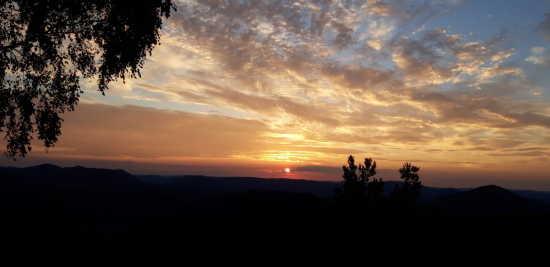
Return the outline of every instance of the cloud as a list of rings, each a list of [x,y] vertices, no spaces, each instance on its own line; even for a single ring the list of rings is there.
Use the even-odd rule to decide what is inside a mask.
[[[350,49],[365,47],[368,43],[380,52],[385,40],[394,29],[390,24],[414,25],[433,16],[441,5],[449,4],[441,2],[436,5],[406,5],[398,1],[367,1],[366,7],[363,2],[335,1],[306,1],[299,3],[288,1],[256,1],[222,2],[213,4],[208,1],[192,1],[183,3],[182,10],[167,22],[170,28],[175,30],[175,34],[183,33],[185,41],[209,52],[229,74],[248,84],[251,77],[264,83],[275,75],[280,76],[288,69],[293,75],[309,80],[313,77],[330,79],[348,71],[351,67],[338,61],[338,54]],[[371,70],[382,72],[362,79],[368,82],[364,87],[386,81],[388,72],[383,70]],[[385,18],[381,21],[369,19],[365,14],[374,14]],[[378,34],[373,31],[373,27],[382,31]],[[364,30],[365,23],[370,30]],[[355,66],[359,69],[365,66]]]
[[[271,127],[289,125],[301,127],[298,131],[314,138],[331,138],[344,142],[350,136],[357,137],[358,142],[372,143],[373,138],[361,136],[363,129],[359,124],[363,122],[373,123],[370,127],[384,133],[383,140],[390,142],[429,142],[435,137],[450,134],[451,130],[443,130],[408,135],[399,128],[405,125],[423,129],[422,123],[438,124],[455,123],[499,128],[545,126],[544,114],[540,109],[506,112],[506,108],[517,105],[514,95],[531,90],[524,80],[524,71],[519,64],[508,61],[517,52],[507,44],[511,37],[504,31],[485,40],[476,37],[450,33],[444,28],[425,29],[426,21],[439,15],[437,10],[459,4],[452,1],[437,1],[436,6],[426,4],[408,5],[398,1],[372,1],[364,5],[343,1],[304,1],[296,3],[289,1],[252,1],[230,2],[188,1],[184,5],[185,9],[167,22],[173,31],[171,37],[197,49],[195,55],[207,55],[218,69],[189,70],[190,77],[178,77],[185,82],[185,90],[176,91],[182,98],[202,105],[225,106],[263,116]],[[448,83],[455,84],[453,91],[435,92],[434,87]],[[377,63],[364,64],[367,59],[392,62],[395,66]],[[379,34],[370,30],[379,29],[383,25],[391,25]],[[368,111],[375,115],[369,118],[360,114]],[[359,53],[350,57],[341,57],[352,51]],[[318,123],[335,127],[331,131]],[[414,35],[405,32],[414,28]],[[347,125],[358,125],[350,129]]]
[[[346,48],[356,43],[357,43],[353,35],[354,31],[354,29],[350,27],[349,26],[337,21],[334,21],[330,23],[333,29],[334,29],[336,33],[334,39],[332,43],[337,49],[341,50]]]
[[[533,54],[525,59],[525,61],[530,62],[536,65],[543,67],[550,67],[550,55],[546,54],[546,49],[543,47],[534,47],[530,50]]]
[[[63,151],[64,154],[76,154],[92,156],[129,156],[141,158],[170,157],[196,157],[200,156],[225,157],[236,154],[242,151],[255,150],[261,141],[257,137],[263,132],[269,129],[267,125],[258,121],[239,119],[216,115],[201,115],[188,113],[131,106],[118,107],[114,106],[82,104],[78,106],[78,112],[68,113],[64,115],[65,125],[62,137],[59,142],[59,146],[74,148],[69,151]]]
[[[199,114],[126,105],[120,106],[81,103],[77,108],[78,112],[71,112],[64,115],[65,125],[62,136],[56,146],[47,153],[52,158],[78,158],[100,160],[134,160],[153,163],[166,159],[170,162],[180,159],[192,159],[201,160],[241,158],[249,160],[265,158],[269,154],[274,157],[282,157],[302,160],[305,154],[309,159],[322,158],[328,156],[356,154],[364,153],[360,150],[340,147],[325,146],[305,140],[302,137],[279,132],[260,120],[234,118],[213,113]],[[34,150],[39,150],[33,142]]]
[[[435,28],[424,32],[416,38],[404,36],[392,40],[389,44],[393,51],[392,59],[400,69],[407,86],[421,86],[438,85],[447,82],[457,83],[466,80],[462,77],[469,77],[469,79],[478,83],[499,76],[507,74],[521,76],[523,70],[518,66],[505,60],[516,53],[514,48],[503,46],[506,39],[500,36],[492,36],[488,41],[468,41],[465,36],[458,34],[448,34],[447,30],[440,28]],[[487,66],[487,62],[497,62],[497,65]]]
[[[311,165],[313,166],[300,166],[293,168],[293,171],[298,172],[310,172],[329,173],[341,173],[343,168],[339,167],[319,166],[315,166]]]
[[[549,41],[550,39],[550,13],[546,13],[544,14],[545,18],[543,21],[538,24],[538,30],[542,32],[545,35],[544,40]]]
[[[326,110],[298,103],[288,97],[278,96],[265,96],[251,95],[240,92],[227,87],[218,86],[207,81],[197,79],[193,79],[193,83],[199,84],[207,88],[202,92],[210,97],[206,97],[194,95],[187,92],[180,92],[180,94],[188,99],[205,103],[211,103],[212,98],[230,105],[236,108],[241,108],[249,111],[262,113],[270,115],[280,112],[285,112],[301,119],[311,120],[334,126],[339,124],[338,120],[330,117],[326,112]]]
[[[349,88],[365,89],[378,84],[390,81],[394,72],[392,71],[383,71],[362,66],[336,65],[326,65],[321,69],[321,73],[328,77],[331,81],[342,86]]]
[[[393,55],[393,60],[397,66],[403,73],[405,79],[410,85],[440,84],[447,81],[455,75],[452,70],[452,67],[441,64],[442,57],[434,52],[434,51],[425,46],[423,42],[412,40],[403,40],[399,45],[395,47],[395,52]]]
[[[508,64],[499,65],[499,64],[489,67],[483,68],[482,67],[479,76],[480,80],[484,80],[491,79],[498,76],[507,75],[519,75],[524,73],[522,69],[518,66],[517,65],[512,63],[508,63]]]

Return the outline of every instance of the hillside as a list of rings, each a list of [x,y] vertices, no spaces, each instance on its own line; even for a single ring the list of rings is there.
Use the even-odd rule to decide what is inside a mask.
[[[238,221],[252,211],[266,220],[274,219],[280,217],[297,216],[317,213],[327,203],[314,194],[290,192],[283,192],[284,187],[266,186],[261,183],[262,179],[253,178],[235,179],[236,187],[231,187],[232,179],[220,179],[216,184],[212,179],[196,177],[187,181],[182,185],[146,184],[123,170],[94,169],[81,167],[63,168],[52,165],[42,165],[26,168],[0,168],[0,206],[6,213],[8,220],[3,221],[4,226],[22,229],[28,227],[36,228],[35,222],[42,222],[36,230],[54,227],[62,227],[78,231],[91,232],[113,231],[124,232],[145,231],[149,232],[172,231],[185,225],[203,223],[212,220]],[[249,189],[260,188],[261,192],[256,192],[253,207],[249,207],[250,203]],[[282,181],[283,186],[289,184],[290,191],[300,191],[301,182],[293,188],[291,181]]]
[[[246,177],[213,177],[191,176],[168,177],[156,176],[134,176],[122,170],[91,169],[82,167],[62,168],[50,164],[26,168],[0,168],[0,209],[4,218],[0,221],[0,235],[11,242],[34,240],[66,240],[66,244],[79,250],[84,246],[90,246],[89,251],[104,247],[117,252],[122,248],[157,250],[164,252],[164,248],[177,248],[173,255],[189,257],[211,258],[210,251],[228,258],[253,255],[258,259],[271,258],[276,250],[278,257],[316,259],[319,266],[331,260],[341,265],[341,255],[349,254],[348,247],[340,245],[361,240],[376,240],[377,246],[390,247],[395,239],[404,238],[402,229],[404,220],[410,229],[416,229],[407,238],[431,238],[439,244],[446,240],[455,240],[452,235],[468,240],[477,236],[501,236],[494,226],[497,222],[502,227],[516,227],[518,223],[509,218],[520,218],[523,231],[515,235],[537,234],[549,224],[550,213],[524,213],[518,217],[516,213],[484,217],[480,219],[464,211],[487,212],[508,212],[541,210],[549,207],[540,202],[523,198],[497,186],[488,186],[465,192],[457,189],[423,188],[421,194],[428,204],[441,207],[452,216],[432,212],[408,213],[396,213],[391,210],[382,216],[367,209],[355,209],[351,218],[345,211],[330,203],[333,188],[342,183],[283,179],[266,179]],[[388,193],[399,182],[388,182],[384,190]],[[454,232],[441,236],[441,226]],[[376,231],[365,230],[371,224]],[[173,247],[174,242],[187,248]]]
[[[252,190],[265,191],[263,190],[280,191],[314,194],[323,199],[330,200],[334,197],[334,187],[343,187],[343,182],[318,181],[306,180],[285,179],[281,178],[277,179],[271,179],[248,177],[219,177],[197,176],[167,176],[145,175],[136,175],[135,177],[141,181],[149,184],[168,185],[184,193],[190,197],[198,198],[221,194],[243,193]],[[429,201],[445,195],[461,192],[461,190],[450,188],[442,188],[424,187],[421,191],[418,201]],[[384,194],[387,195],[394,189],[396,185],[401,186],[402,182],[392,181],[386,181],[384,187]]]
[[[462,192],[456,193],[440,197],[430,202],[429,205],[442,208],[444,211],[453,212],[480,212],[484,213],[491,212],[521,212],[546,211],[550,211],[550,205],[544,203],[539,201],[521,197],[501,187],[493,185],[489,185]]]

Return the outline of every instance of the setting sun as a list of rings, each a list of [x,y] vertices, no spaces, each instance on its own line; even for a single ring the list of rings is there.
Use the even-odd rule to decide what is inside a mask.
[[[287,168],[284,170],[288,173],[291,171],[289,170],[291,169]]]

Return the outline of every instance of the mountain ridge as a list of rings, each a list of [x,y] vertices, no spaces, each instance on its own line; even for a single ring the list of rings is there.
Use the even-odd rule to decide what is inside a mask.
[[[522,197],[502,187],[494,185],[486,185],[468,191],[460,192],[440,197],[430,202],[430,205],[438,207],[451,212],[474,212],[478,213],[495,212],[522,212],[545,211],[550,211],[550,205],[540,201]]]
[[[63,180],[75,184],[82,183],[78,186],[101,186],[101,183],[109,184],[113,186],[125,186],[129,185],[136,186],[140,183],[163,186],[172,186],[184,193],[195,194],[199,193],[210,195],[232,193],[242,193],[251,190],[265,190],[286,191],[298,193],[312,193],[324,199],[330,199],[334,196],[333,191],[334,187],[343,187],[343,181],[321,181],[301,179],[279,178],[266,178],[235,176],[231,177],[218,177],[199,175],[173,175],[169,176],[153,175],[133,175],[121,169],[88,168],[83,166],[67,167],[61,167],[51,164],[43,164],[22,168],[0,166],[0,172],[23,178],[25,182],[41,186],[51,187],[46,178],[56,179],[57,183]],[[427,202],[443,196],[473,190],[462,189],[433,187],[425,186],[422,190],[418,201]],[[550,192],[529,190],[508,190],[515,194],[525,198],[538,200],[550,205]],[[396,185],[401,185],[402,181],[386,181],[383,194],[388,195]],[[78,177],[82,179],[71,179],[67,177]],[[117,177],[116,180],[108,178]]]

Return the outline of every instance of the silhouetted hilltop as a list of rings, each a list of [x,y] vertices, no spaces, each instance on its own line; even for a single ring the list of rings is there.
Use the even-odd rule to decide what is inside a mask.
[[[550,205],[534,200],[521,197],[501,187],[493,185],[488,185],[468,191],[456,193],[444,196],[430,202],[431,206],[441,207],[444,211],[453,212],[518,212],[523,211],[527,212],[536,211],[546,211],[550,210]]]
[[[325,202],[315,195],[276,191],[265,192],[270,186],[255,186],[264,190],[255,193],[255,197],[250,199],[248,181],[253,185],[263,179],[253,178],[239,178],[235,180],[239,190],[231,186],[233,180],[214,179],[220,183],[211,182],[212,179],[197,177],[187,180],[189,186],[154,184],[144,183],[123,170],[111,170],[80,167],[63,168],[52,165],[41,165],[27,168],[0,168],[0,190],[3,210],[10,219],[8,225],[24,228],[29,227],[36,228],[36,222],[43,222],[46,217],[54,222],[39,225],[46,228],[58,225],[78,231],[91,232],[113,231],[120,232],[133,232],[138,231],[159,232],[177,229],[189,224],[194,224],[207,221],[235,221],[254,213],[265,220],[317,213]],[[299,190],[289,181],[284,181],[283,185],[290,184],[289,188]],[[331,193],[333,185],[326,188]],[[204,186],[193,186],[205,183]]]
[[[165,228],[176,227],[182,222],[194,221],[190,218],[208,215],[220,218],[221,214],[239,214],[247,206],[241,201],[248,196],[251,190],[255,190],[260,198],[258,214],[267,219],[267,214],[277,214],[283,211],[287,214],[310,214],[309,211],[318,210],[323,200],[330,202],[334,198],[333,188],[342,186],[342,182],[330,182],[284,179],[268,179],[248,177],[164,176],[134,176],[122,170],[97,169],[81,167],[62,168],[54,165],[46,164],[27,168],[0,167],[0,190],[3,207],[13,214],[14,223],[37,220],[42,212],[51,213],[54,209],[70,225],[86,229],[97,229],[113,228],[130,230],[135,229],[150,229],[163,228],[158,225],[163,223]],[[449,188],[422,188],[418,200],[432,206],[439,206],[448,211],[495,211],[540,210],[549,207],[542,203],[523,198],[497,186],[487,186],[467,191]],[[401,182],[387,181],[384,187],[384,194],[388,195]]]
[[[185,198],[179,192],[163,186],[151,185],[144,184],[128,173],[122,170],[113,170],[86,168],[81,166],[66,168],[46,164],[27,168],[0,168],[1,177],[0,182],[3,186],[1,190],[3,203],[13,212],[10,217],[13,225],[21,228],[30,223],[33,228],[39,227],[51,227],[46,223],[35,224],[47,218],[56,221],[50,223],[56,225],[63,225],[74,230],[85,231],[102,231],[102,229],[122,229],[127,231],[140,227],[141,223],[148,224],[149,217],[157,216],[160,220],[182,207]]]
[[[122,170],[113,170],[105,169],[87,168],[80,166],[63,168],[49,164],[44,164],[36,166],[23,168],[1,168],[0,171],[7,174],[18,177],[23,181],[31,184],[48,186],[54,184],[58,186],[71,184],[72,185],[91,186],[122,185],[127,186],[131,184],[141,183],[134,176]]]
[[[214,195],[241,193],[248,192],[248,190],[268,191],[284,191],[298,193],[307,193],[316,195],[321,198],[329,200],[333,199],[334,195],[333,191],[335,187],[342,187],[343,182],[322,181],[302,180],[278,178],[272,179],[248,177],[219,177],[197,176],[167,176],[145,175],[138,175],[135,177],[146,183],[172,186],[190,196],[199,197]],[[460,192],[462,191],[452,188],[441,188],[423,187],[420,192],[422,192],[417,201],[429,201],[445,195]],[[396,185],[400,186],[404,183],[396,181],[386,181],[384,187],[384,195],[389,196],[389,193],[394,189]]]
[[[170,247],[175,243],[185,244],[186,248],[173,251],[172,255],[181,255],[182,251],[188,252],[183,258],[196,256],[202,260],[211,258],[214,250],[216,259],[231,258],[237,255],[256,256],[259,263],[274,257],[316,259],[318,263],[325,263],[327,259],[335,259],[336,265],[341,264],[341,255],[349,255],[349,245],[358,240],[375,240],[377,247],[383,239],[389,242],[381,247],[394,246],[394,240],[410,240],[431,235],[438,238],[437,244],[449,239],[450,235],[442,235],[439,228],[443,226],[454,234],[467,240],[490,233],[496,224],[507,229],[517,227],[517,223],[509,218],[522,219],[522,232],[517,236],[523,236],[526,228],[533,235],[546,228],[550,219],[550,213],[523,213],[519,215],[513,211],[533,211],[548,208],[543,203],[523,198],[497,186],[487,186],[463,192],[457,189],[422,188],[420,196],[431,201],[424,204],[440,206],[449,213],[400,213],[391,202],[378,202],[389,211],[380,213],[371,206],[356,206],[353,211],[361,216],[348,216],[347,210],[329,201],[334,195],[333,189],[342,183],[284,179],[266,179],[246,177],[226,177],[182,176],[174,177],[152,176],[133,176],[122,170],[95,169],[82,167],[62,168],[52,165],[41,165],[28,168],[0,168],[0,209],[2,216],[0,223],[0,235],[12,241],[45,240],[49,241],[70,238],[63,243],[83,251],[82,246],[90,246],[89,251],[108,246],[109,250],[117,253],[122,248],[159,249],[163,245]],[[504,211],[485,216],[459,211]],[[399,182],[387,182],[384,188],[385,194],[390,193]],[[408,229],[417,229],[404,236],[402,229],[405,222]],[[376,221],[376,228],[365,230],[365,225]],[[494,236],[502,236],[500,231],[495,230]],[[282,247],[284,251],[273,253]]]
[[[313,194],[325,199],[329,199],[333,197],[333,189],[338,186],[342,186],[340,182],[326,182],[306,180],[282,179],[271,179],[248,177],[219,177],[197,176],[179,176],[169,177],[148,175],[150,176],[135,176],[140,180],[149,184],[157,184],[168,185],[178,189],[182,192],[196,197],[211,196],[222,194],[230,194],[245,193],[250,190],[265,191],[283,191],[297,193],[308,193]]]
[[[98,188],[119,187],[137,187],[144,186],[143,183],[176,191],[185,194],[179,197],[188,200],[196,200],[204,197],[225,194],[232,194],[245,193],[250,190],[265,191],[281,191],[313,194],[323,199],[330,200],[334,197],[333,191],[334,187],[342,187],[343,182],[320,181],[287,179],[271,179],[248,177],[220,177],[196,176],[173,176],[139,175],[134,176],[122,170],[115,170],[88,168],[80,166],[64,168],[49,164],[44,164],[26,168],[0,167],[0,172],[17,177],[26,184],[37,186],[51,190],[62,187],[94,187]],[[421,193],[417,200],[422,203],[434,200],[440,197],[465,191],[452,188],[443,188],[425,187],[421,189]],[[545,192],[522,190],[511,190],[515,193],[526,198],[535,199],[550,204],[550,192]],[[388,196],[396,185],[401,186],[403,182],[397,181],[386,181],[384,187],[384,195]]]

